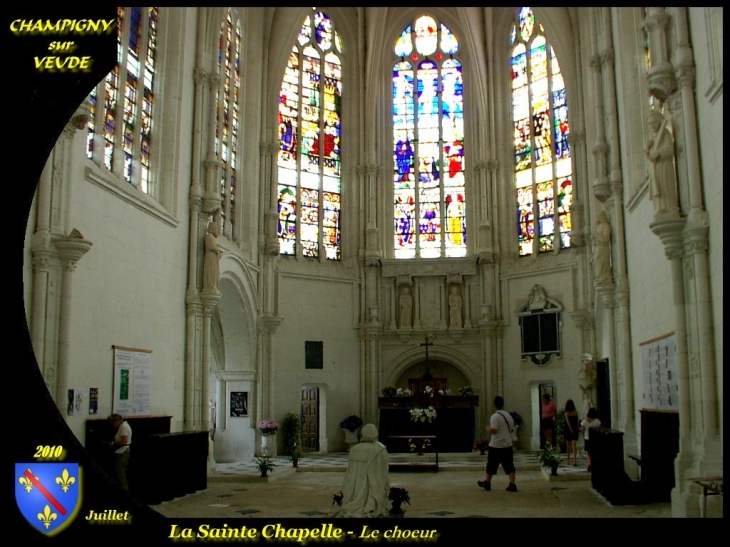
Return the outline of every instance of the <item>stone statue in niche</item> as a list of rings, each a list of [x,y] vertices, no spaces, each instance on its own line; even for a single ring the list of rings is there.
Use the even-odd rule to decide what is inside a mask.
[[[209,224],[205,240],[205,248],[203,274],[203,291],[214,292],[218,290],[219,274],[220,265],[219,264],[220,256],[222,253],[217,243],[217,238],[219,235],[219,224],[214,220]]]
[[[463,308],[462,298],[459,292],[459,287],[455,285],[452,285],[449,296],[449,326],[452,328],[462,328],[463,325],[462,320],[462,306]]]
[[[599,211],[596,216],[596,223],[593,234],[593,240],[594,250],[593,254],[595,281],[597,283],[610,283],[612,279],[610,256],[611,228],[606,211]]]
[[[411,328],[411,323],[413,300],[409,286],[404,286],[403,291],[399,299],[399,328]]]
[[[650,197],[654,206],[655,215],[660,214],[678,216],[678,202],[675,163],[674,142],[671,134],[667,126],[667,121],[662,113],[652,110],[647,117],[647,122],[649,130],[649,139],[645,151],[649,164]]]

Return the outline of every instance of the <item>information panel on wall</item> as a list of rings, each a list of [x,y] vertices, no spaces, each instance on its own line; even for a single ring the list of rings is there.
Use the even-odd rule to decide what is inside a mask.
[[[150,409],[151,350],[137,349],[118,346],[113,346],[114,352],[114,363],[113,412],[124,416],[149,415]]]
[[[642,360],[643,384],[643,408],[650,409],[677,410],[679,401],[678,394],[676,363],[676,346],[674,332],[660,337],[640,343]]]

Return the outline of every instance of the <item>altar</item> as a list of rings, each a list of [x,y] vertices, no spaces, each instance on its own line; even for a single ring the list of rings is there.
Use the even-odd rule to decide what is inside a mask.
[[[475,409],[480,401],[477,395],[452,395],[447,386],[446,378],[409,378],[409,394],[384,397],[379,397],[379,439],[387,448],[390,453],[413,452],[408,439],[410,435],[436,435],[434,445],[426,452],[472,452],[475,439]],[[431,406],[436,410],[436,419],[432,422],[414,422],[411,418],[411,410],[415,408],[426,408]]]

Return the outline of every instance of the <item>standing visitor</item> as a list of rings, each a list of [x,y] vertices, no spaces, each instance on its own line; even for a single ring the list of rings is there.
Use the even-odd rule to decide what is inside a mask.
[[[592,449],[590,442],[590,430],[601,426],[600,418],[599,420],[596,408],[590,408],[586,417],[581,423],[581,430],[584,434],[585,446],[588,462],[588,466],[587,471],[591,471],[592,467],[592,459],[591,455]]]
[[[130,456],[130,450],[132,434],[132,430],[130,426],[123,418],[120,414],[114,413],[109,416],[108,419],[116,429],[116,433],[114,439],[110,444],[115,450],[115,467],[116,475],[122,487],[125,491],[129,491],[127,472]]]
[[[565,405],[565,425],[564,436],[566,444],[567,459],[568,465],[570,465],[571,453],[573,454],[573,465],[577,467],[577,443],[579,435],[579,422],[577,410],[573,400],[568,398]]]
[[[541,430],[543,434],[544,446],[554,447],[555,416],[557,413],[557,406],[548,393],[544,393],[542,397],[543,401],[541,407]]]
[[[497,472],[500,465],[509,476],[508,492],[517,492],[515,477],[516,469],[514,465],[513,448],[511,437],[511,433],[514,429],[514,422],[512,416],[507,412],[503,410],[505,400],[500,396],[495,396],[494,401],[495,412],[490,419],[490,425],[487,429],[491,435],[486,467],[486,481],[478,481],[477,485],[490,492],[492,478]]]

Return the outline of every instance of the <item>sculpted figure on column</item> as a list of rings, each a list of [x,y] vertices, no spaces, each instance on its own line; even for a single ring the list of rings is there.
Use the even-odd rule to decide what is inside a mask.
[[[221,251],[218,246],[217,241],[219,234],[219,224],[214,220],[209,224],[205,240],[205,249],[203,275],[203,290],[214,291],[218,291],[219,271],[219,262]]]
[[[411,327],[411,320],[413,300],[410,290],[411,287],[405,286],[399,300],[399,324],[400,328],[407,328]]]
[[[610,257],[611,227],[609,223],[608,217],[605,211],[599,211],[596,216],[596,224],[593,235],[594,252],[593,256],[594,264],[595,281],[598,283],[610,283],[612,280],[612,275]]]
[[[646,117],[649,130],[649,140],[645,151],[649,164],[650,198],[653,202],[655,214],[664,213],[678,215],[678,201],[676,183],[676,175],[674,159],[674,143],[665,118],[661,112],[653,111]]]
[[[462,328],[462,299],[459,293],[459,289],[456,285],[452,285],[449,297],[449,323],[451,328]]]

